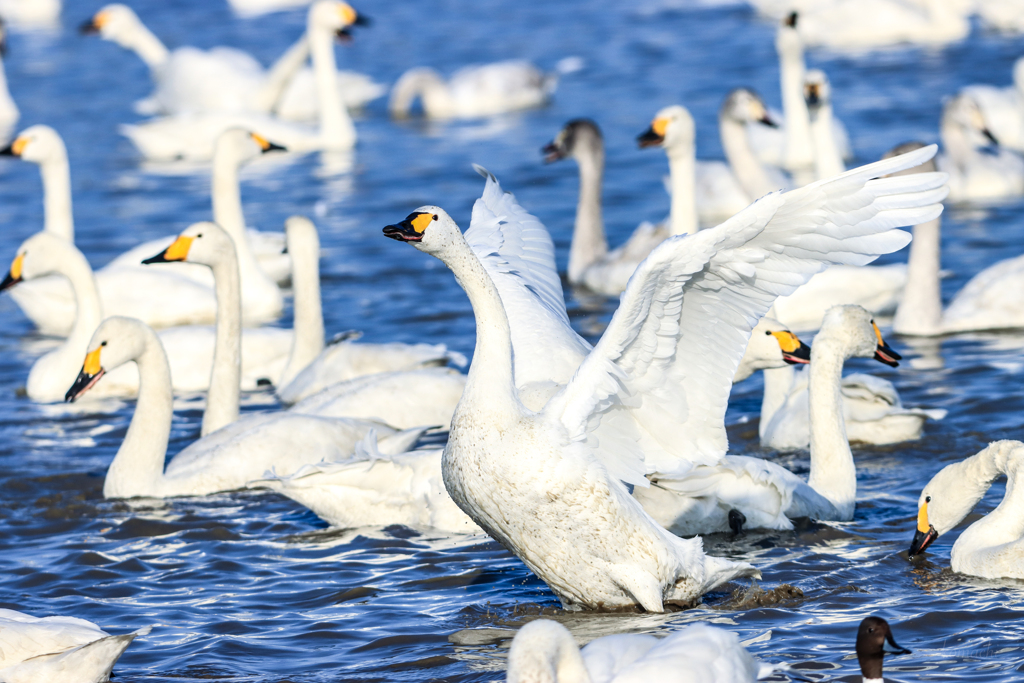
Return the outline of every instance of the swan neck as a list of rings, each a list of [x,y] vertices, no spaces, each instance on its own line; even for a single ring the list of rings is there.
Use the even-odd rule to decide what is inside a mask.
[[[833,177],[842,173],[846,170],[836,143],[834,135],[832,111],[831,103],[824,103],[817,109],[811,123],[812,138],[814,145],[815,167],[818,180]]]
[[[748,199],[752,201],[778,188],[773,187],[768,175],[750,147],[746,125],[731,118],[723,117],[720,120],[720,138],[727,161]]]
[[[941,218],[937,218],[914,227],[908,260],[907,282],[893,322],[893,330],[899,334],[922,335],[938,334],[941,330],[942,316],[942,306],[940,280],[941,256]]]
[[[324,328],[319,273],[319,244],[317,240],[298,249],[289,243],[289,252],[292,262],[292,283],[294,295],[293,305],[294,309],[293,340],[288,362],[280,380],[280,386],[284,386],[315,359],[324,350]]]
[[[12,125],[19,117],[20,113],[18,108],[10,93],[5,70],[2,58],[0,58],[0,126],[9,122]]]
[[[258,92],[254,103],[256,110],[264,112],[272,112],[276,110],[287,87],[309,57],[310,53],[309,42],[305,33],[301,38],[283,53],[268,71],[266,79]]]
[[[604,164],[604,149],[586,149],[576,156],[579,169],[579,197],[568,263],[568,276],[571,283],[581,282],[584,271],[607,254],[608,248],[604,230],[602,210],[602,188]]]
[[[207,404],[202,423],[201,435],[205,436],[237,420],[239,413],[241,366],[241,304],[239,271],[237,257],[232,253],[212,267],[215,283],[215,292],[217,307],[217,318],[215,332],[215,344]]]
[[[355,129],[347,110],[340,97],[335,56],[331,33],[310,25],[307,29],[319,104],[320,120],[320,133],[326,149],[349,149],[355,138]]]
[[[44,198],[44,230],[70,242],[74,242],[74,230],[69,163],[66,150],[43,162],[40,166]]]
[[[695,158],[693,144],[685,144],[673,149],[667,149],[670,171],[671,193],[671,205],[670,218],[671,234],[676,235],[697,233],[698,225],[695,198]]]
[[[777,41],[777,49],[780,61],[780,74],[781,94],[785,124],[784,165],[791,170],[811,167],[814,161],[813,157],[809,115],[803,92],[805,69],[804,55],[801,40],[794,29],[782,28]]]
[[[767,369],[763,370],[764,387],[759,426],[759,437],[764,438],[774,416],[785,403],[795,380],[796,371],[793,366],[789,365],[784,367]]]
[[[813,343],[813,359],[809,370],[810,468],[809,485],[833,504],[840,516],[838,521],[847,521],[853,518],[856,495],[856,472],[852,453],[846,435],[844,416],[842,410],[841,381],[843,365],[847,356],[839,340],[818,334]]]
[[[70,351],[79,356],[83,354],[93,334],[103,319],[102,306],[95,277],[90,265],[82,253],[69,243],[69,251],[62,260],[61,273],[70,281],[76,301],[76,318],[65,345]]]
[[[520,642],[514,642],[509,654],[508,679],[509,683],[525,683],[529,681],[553,681],[557,683],[590,683],[591,679],[580,650],[570,633],[561,628],[555,629],[545,629],[541,632],[529,632],[517,637]]]
[[[146,26],[139,22],[130,36],[121,45],[132,50],[143,60],[152,71],[156,71],[166,65],[169,60],[169,51],[166,47]]]
[[[264,290],[276,293],[277,285],[270,281],[259,265],[250,245],[246,230],[246,225],[242,203],[239,175],[241,163],[228,151],[214,155],[211,190],[214,222],[224,229],[233,240],[241,280],[249,286],[260,286]]]
[[[138,367],[140,382],[136,408],[124,440],[108,470],[103,489],[104,496],[109,498],[138,496],[157,493],[161,481],[173,414],[173,396],[169,365],[162,345],[154,332],[146,327],[143,351],[135,360]]]

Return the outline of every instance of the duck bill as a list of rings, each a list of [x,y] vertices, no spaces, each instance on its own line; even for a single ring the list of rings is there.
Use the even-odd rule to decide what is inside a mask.
[[[918,529],[916,531],[909,550],[909,556],[912,557],[921,554],[939,537],[933,526],[929,528],[925,533]]]
[[[637,137],[638,146],[641,148],[653,147],[662,145],[664,141],[664,137],[656,132],[652,127],[650,127]]]
[[[552,141],[542,147],[541,152],[544,156],[544,161],[547,163],[552,163],[565,158],[565,150]]]
[[[885,640],[883,643],[883,652],[887,654],[900,655],[907,655],[913,652],[898,645],[890,632],[886,634]]]
[[[394,225],[389,225],[383,228],[383,234],[387,237],[398,241],[409,242],[418,242],[422,241],[422,233],[418,232],[409,219],[407,219]]]
[[[101,367],[96,374],[89,374],[83,367],[73,385],[66,393],[65,398],[65,402],[73,402],[79,398],[93,387],[104,375],[106,371]]]
[[[785,350],[782,355],[784,361],[789,364],[806,364],[810,363],[811,355],[811,348],[803,342],[799,340],[799,344],[795,350],[787,352]]]

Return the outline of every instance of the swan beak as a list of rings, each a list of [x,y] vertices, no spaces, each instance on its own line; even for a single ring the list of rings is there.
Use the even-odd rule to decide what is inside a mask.
[[[366,15],[361,13],[357,13],[355,20],[351,23],[358,26],[368,26],[372,25],[372,20]]]
[[[0,291],[5,290],[22,281],[22,271],[24,254],[19,254],[13,261],[9,272],[0,284]]]
[[[547,163],[551,163],[565,158],[567,154],[565,148],[557,144],[555,140],[542,147],[541,152],[544,156],[544,161]]]
[[[193,237],[179,236],[166,250],[155,256],[146,259],[141,262],[147,264],[183,261],[187,260],[190,247],[194,239]]]
[[[257,133],[250,133],[251,138],[259,145],[263,153],[267,153],[273,151],[287,151],[286,147],[272,142]]]
[[[94,350],[88,353],[82,368],[77,378],[72,386],[65,395],[65,402],[73,402],[79,398],[96,384],[101,379],[105,372],[100,363],[100,355],[103,345],[101,345]]]
[[[87,35],[94,34],[99,32],[99,26],[97,26],[94,19],[89,19],[81,24],[79,27],[79,33],[83,35]]]
[[[872,324],[877,340],[877,345],[874,356],[874,359],[892,367],[898,367],[898,361],[902,359],[902,356],[889,347],[887,343],[883,340],[881,333],[877,325],[872,320]]]
[[[998,140],[989,129],[986,127],[981,130],[981,131],[984,136],[994,145],[998,146],[1000,144]]]
[[[821,100],[819,92],[819,86],[816,84],[811,84],[807,86],[805,99],[808,107],[816,107],[820,104]]]
[[[424,213],[414,212],[401,222],[394,225],[389,225],[382,229],[385,236],[398,241],[409,242],[418,242],[422,241],[424,231],[427,227],[436,217],[428,213]]]
[[[928,516],[928,505],[931,497],[927,497],[920,507],[918,518],[916,531],[910,547],[909,554],[910,558],[923,552],[939,535],[933,526],[929,523]]]
[[[793,10],[784,20],[784,25],[792,28],[796,28],[798,21],[799,13]]]
[[[759,122],[772,128],[779,128],[779,124],[773,119],[769,115],[766,110],[758,120]]]
[[[19,137],[12,142],[11,144],[0,150],[0,155],[5,156],[9,156],[20,157],[28,143],[28,138]]]
[[[644,148],[663,145],[665,130],[667,127],[667,120],[663,119],[656,119],[649,128],[637,137],[638,147]]]
[[[800,340],[796,335],[788,331],[780,331],[768,333],[777,338],[782,354],[783,360],[789,364],[809,364],[811,357],[811,348]]]

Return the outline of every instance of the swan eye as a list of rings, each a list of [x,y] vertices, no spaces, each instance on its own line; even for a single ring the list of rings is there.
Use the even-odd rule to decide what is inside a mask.
[[[104,342],[101,342],[100,346],[103,347],[107,345],[107,341],[102,341]]]
[[[931,497],[929,496],[927,496],[925,500],[926,503],[930,503],[931,501]]]
[[[772,332],[771,331],[767,331],[765,332],[766,336],[771,336],[772,334]]]
[[[200,233],[196,235],[197,240],[198,238],[202,238],[202,233]]]
[[[433,222],[438,220],[438,217],[435,213],[432,217]]]

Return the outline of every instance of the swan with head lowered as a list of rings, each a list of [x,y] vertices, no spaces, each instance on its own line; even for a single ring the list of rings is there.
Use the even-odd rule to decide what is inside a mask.
[[[113,666],[136,637],[150,633],[151,627],[146,627],[127,634],[112,636],[93,623],[79,618],[63,616],[38,617],[8,609],[0,609],[0,640],[3,644],[0,654],[0,679],[6,683],[103,683],[109,680]]]
[[[1024,579],[1024,451],[1024,442],[1005,440],[994,442],[978,453],[960,462],[946,466],[931,479],[919,495],[917,527],[908,555],[914,556],[924,552],[935,540],[951,531],[961,523],[984,497],[994,481],[1004,475],[1007,479],[1005,494],[997,507],[963,531],[953,545],[951,552],[951,568],[958,573],[989,578],[1009,578]]]
[[[630,496],[623,482],[642,488],[649,486],[648,476],[679,476],[699,465],[719,463],[727,450],[724,417],[731,382],[753,327],[778,295],[792,290],[813,273],[834,262],[863,263],[905,245],[910,236],[891,229],[939,213],[943,175],[878,179],[881,175],[919,164],[935,153],[933,148],[847,172],[843,176],[782,195],[769,195],[716,228],[666,240],[638,267],[607,330],[593,349],[570,328],[559,281],[543,255],[551,242],[544,228],[491,179],[475,209],[468,236],[437,206],[423,207],[384,232],[444,261],[468,294],[477,319],[477,343],[466,387],[454,416],[442,464],[446,487],[457,504],[478,524],[516,554],[571,608],[635,606],[659,612],[667,602],[691,603],[713,586],[753,571],[751,567],[704,556],[699,539],[683,541],[667,533]]]
[[[149,68],[156,89],[149,97],[136,104],[136,111],[145,115],[220,112],[239,112],[274,113],[286,120],[315,119],[319,107],[311,71],[302,68],[311,50],[305,35],[267,70],[250,54],[234,48],[220,47],[204,50],[186,46],[171,51],[147,28],[131,8],[122,4],[108,4],[80,27],[81,32],[95,34],[137,54]],[[346,107],[357,108],[382,95],[386,89],[365,75],[341,71],[338,75],[339,88]]]
[[[125,125],[120,128],[146,159],[156,161],[206,161],[211,158],[217,137],[227,128],[238,127],[255,130],[295,152],[330,151],[345,152],[355,147],[356,131],[351,118],[340,97],[333,43],[334,36],[340,31],[344,32],[360,21],[358,13],[348,4],[339,0],[318,0],[309,9],[307,17],[307,32],[319,104],[319,122],[316,127],[304,126],[262,114],[249,112],[206,112],[177,114],[134,125]]]

